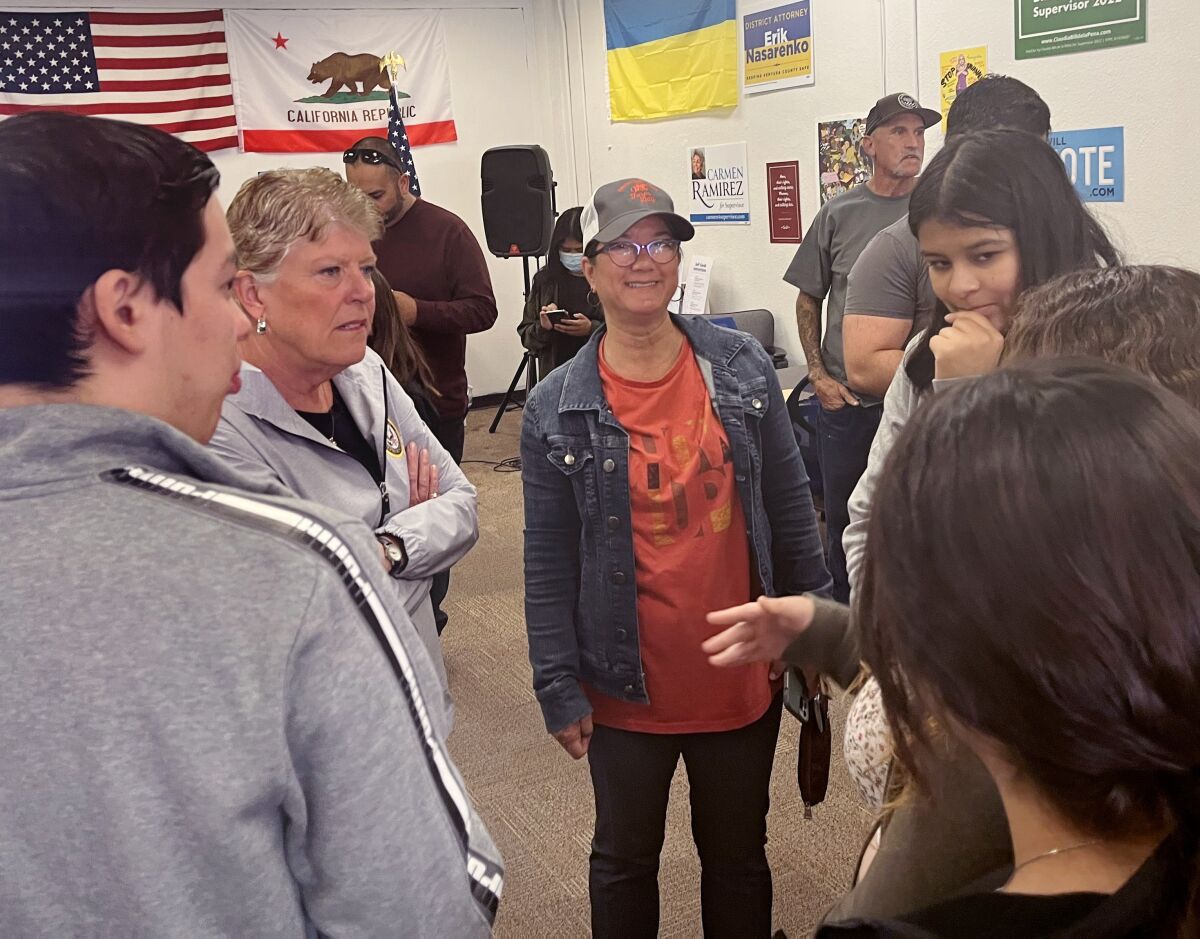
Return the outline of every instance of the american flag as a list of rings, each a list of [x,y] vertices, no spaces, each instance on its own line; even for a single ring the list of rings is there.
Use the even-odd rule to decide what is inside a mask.
[[[208,152],[237,146],[238,140],[222,12],[218,10],[150,13],[73,12],[52,9],[33,12],[0,12],[0,118],[40,110],[62,110],[147,124],[173,134]]]
[[[421,192],[413,158],[409,138],[399,108],[394,84],[391,85],[389,95],[388,128],[388,138],[396,150],[400,158],[402,167],[410,178],[410,190],[414,196],[420,196]]]

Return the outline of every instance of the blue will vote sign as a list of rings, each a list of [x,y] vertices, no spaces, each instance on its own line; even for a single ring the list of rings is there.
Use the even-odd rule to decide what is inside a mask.
[[[1086,202],[1124,202],[1124,127],[1109,127],[1071,131],[1053,131],[1047,139],[1060,156],[1082,200]]]

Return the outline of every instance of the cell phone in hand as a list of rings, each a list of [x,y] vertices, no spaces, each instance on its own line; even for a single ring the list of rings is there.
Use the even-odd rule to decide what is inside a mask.
[[[562,309],[554,309],[546,311],[547,317],[552,326],[560,324],[566,320],[574,318],[574,314]]]

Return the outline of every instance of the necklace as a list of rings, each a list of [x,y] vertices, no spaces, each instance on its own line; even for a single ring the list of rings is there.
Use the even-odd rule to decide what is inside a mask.
[[[1032,857],[1022,862],[1014,867],[1012,876],[1014,876],[1023,868],[1037,861],[1057,855],[1066,853],[1102,843],[1102,839],[1094,839],[1067,846],[1052,849]]]
[[[337,396],[331,385],[331,402],[330,409],[327,413],[329,418],[329,431],[326,435],[329,442],[336,442],[335,438],[337,402]]]

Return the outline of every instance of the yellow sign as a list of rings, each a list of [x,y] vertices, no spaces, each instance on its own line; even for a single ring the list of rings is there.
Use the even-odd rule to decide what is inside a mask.
[[[987,46],[940,53],[939,81],[943,132],[945,131],[946,117],[957,95],[988,73],[987,66]]]

